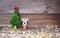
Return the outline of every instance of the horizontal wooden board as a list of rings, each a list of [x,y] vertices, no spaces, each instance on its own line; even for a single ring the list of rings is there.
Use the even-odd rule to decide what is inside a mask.
[[[60,25],[60,14],[20,14],[21,19],[23,17],[28,17],[29,19],[28,24],[31,25],[47,25],[45,24],[52,25]],[[3,13],[1,14],[0,15],[0,24],[10,24],[10,21],[12,14],[8,13]]]

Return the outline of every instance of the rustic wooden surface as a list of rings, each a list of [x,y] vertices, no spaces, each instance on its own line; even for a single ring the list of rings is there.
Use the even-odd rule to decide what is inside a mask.
[[[46,24],[51,25],[60,25],[60,14],[44,14],[40,13],[42,14],[38,13],[39,14],[35,13],[27,14],[29,13],[25,14],[20,14],[20,17],[28,17],[29,19],[28,25],[48,25]],[[9,22],[11,18],[12,14],[13,13],[0,13],[0,24],[11,24]]]

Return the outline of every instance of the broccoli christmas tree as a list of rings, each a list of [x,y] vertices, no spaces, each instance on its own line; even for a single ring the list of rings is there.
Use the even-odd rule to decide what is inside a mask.
[[[19,18],[19,14],[18,7],[15,6],[14,8],[14,12],[11,18],[10,22],[12,25],[14,29],[16,29],[20,26],[21,26],[23,22],[22,23],[20,16]]]

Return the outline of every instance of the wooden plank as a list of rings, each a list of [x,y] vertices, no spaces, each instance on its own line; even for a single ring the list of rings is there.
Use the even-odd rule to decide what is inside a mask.
[[[40,25],[43,24],[41,25],[46,24],[54,25],[59,24],[60,26],[60,20],[59,22],[60,18],[60,14],[20,14],[21,17],[28,17],[29,19],[29,20],[28,24],[33,25]],[[12,14],[8,13],[4,13],[0,14],[0,24],[9,24],[9,22],[11,18]]]

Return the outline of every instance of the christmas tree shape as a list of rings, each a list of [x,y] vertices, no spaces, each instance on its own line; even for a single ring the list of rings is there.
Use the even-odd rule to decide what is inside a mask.
[[[22,23],[20,16],[19,18],[19,14],[18,7],[15,7],[14,10],[14,12],[11,18],[10,23],[11,25],[12,23],[13,28],[16,29],[20,26],[21,26],[23,22]]]

